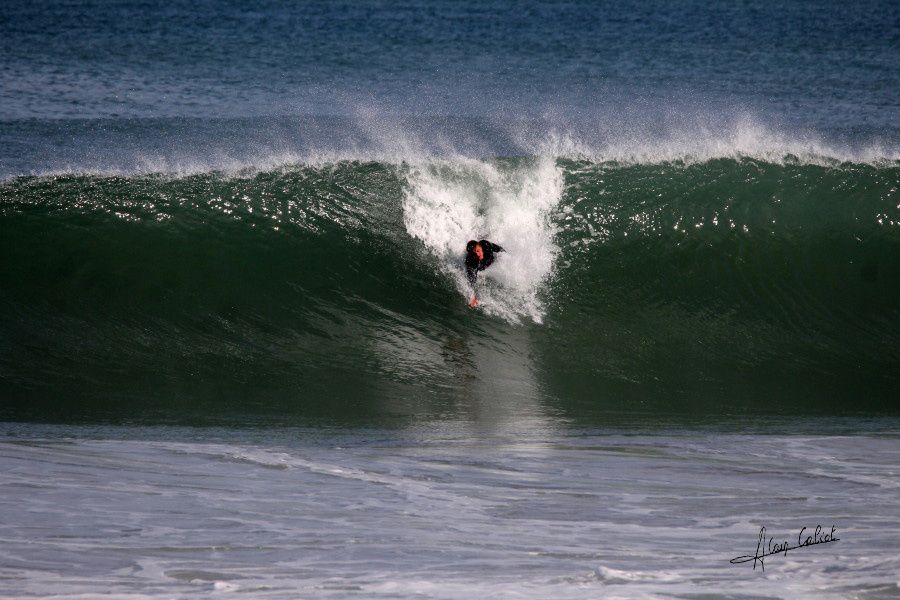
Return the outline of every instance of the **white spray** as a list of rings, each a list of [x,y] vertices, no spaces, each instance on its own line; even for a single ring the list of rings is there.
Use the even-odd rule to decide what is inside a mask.
[[[479,296],[483,311],[516,323],[527,317],[540,324],[543,317],[543,306],[540,297],[541,286],[550,276],[558,249],[554,242],[554,231],[548,215],[560,199],[563,185],[562,172],[552,157],[542,157],[514,164],[510,162],[489,162],[461,157],[451,159],[433,160],[409,167],[404,205],[404,219],[407,232],[424,243],[427,248],[441,260],[445,272],[453,279],[463,298],[470,294],[463,267],[464,251],[467,240],[485,238],[504,247],[492,266],[479,274]]]

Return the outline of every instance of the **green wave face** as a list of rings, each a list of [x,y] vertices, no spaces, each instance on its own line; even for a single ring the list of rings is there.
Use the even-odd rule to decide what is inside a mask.
[[[897,413],[900,353],[900,166],[850,164],[823,166],[724,159],[692,164],[625,165],[539,158],[480,160],[447,158],[408,163],[354,162],[235,175],[209,173],[177,178],[156,175],[28,177],[0,183],[0,419],[210,421],[221,419],[391,421],[469,414],[497,401],[516,413],[549,412],[577,420],[607,420],[621,414],[693,419],[738,413],[837,414],[852,412]],[[507,250],[479,283],[483,307],[467,310],[461,253],[467,239],[487,236]]]

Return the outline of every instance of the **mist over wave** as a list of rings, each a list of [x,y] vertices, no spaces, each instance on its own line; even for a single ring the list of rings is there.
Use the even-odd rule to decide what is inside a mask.
[[[0,126],[0,140],[16,151],[0,156],[0,177],[7,178],[23,175],[91,174],[122,175],[158,173],[180,176],[218,171],[234,174],[261,172],[298,165],[320,166],[346,160],[410,163],[435,158],[466,158],[478,160],[517,156],[581,159],[622,164],[695,163],[722,158],[747,158],[780,164],[785,162],[834,166],[845,163],[891,166],[900,161],[898,138],[889,131],[852,134],[800,128],[742,111],[711,112],[696,107],[680,112],[653,106],[642,110],[609,106],[584,114],[557,114],[551,111],[534,117],[483,116],[479,117],[407,115],[360,104],[341,116],[263,117],[240,119],[149,119],[30,121],[7,121]]]

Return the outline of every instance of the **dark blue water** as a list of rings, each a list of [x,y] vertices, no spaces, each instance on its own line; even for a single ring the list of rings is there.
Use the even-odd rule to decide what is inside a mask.
[[[897,126],[898,6],[891,2],[807,1],[787,4],[757,1],[710,6],[708,2],[304,2],[167,2],[10,2],[6,3],[0,29],[2,40],[3,118],[154,116],[231,116],[335,113],[337,102],[371,98],[436,113],[482,113],[495,109],[593,108],[610,98],[664,99],[681,92],[695,101],[766,108],[808,123],[853,127]]]
[[[594,131],[624,128],[644,134],[661,134],[676,121],[716,127],[738,115],[749,115],[766,126],[808,131],[865,144],[875,139],[886,141],[888,157],[896,154],[898,111],[900,10],[894,2],[748,2],[710,6],[705,2],[310,2],[306,3],[178,2],[18,2],[6,2],[0,20],[0,129],[4,143],[0,158],[3,172],[28,172],[43,167],[47,146],[35,147],[39,139],[50,146],[58,142],[40,121],[63,119],[90,120],[87,129],[129,147],[135,140],[104,119],[186,117],[212,119],[275,116],[369,115],[375,111],[410,115],[481,116],[497,122],[539,116],[590,137]],[[196,134],[198,122],[166,126],[171,144]],[[264,123],[244,129],[268,128],[270,145],[298,146],[298,135],[279,134]],[[145,128],[135,123],[132,136],[145,136]]]

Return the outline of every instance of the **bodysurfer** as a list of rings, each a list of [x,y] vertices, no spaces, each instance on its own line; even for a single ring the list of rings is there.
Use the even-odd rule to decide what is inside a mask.
[[[484,270],[494,262],[494,253],[504,251],[502,247],[487,240],[482,239],[481,241],[471,240],[466,244],[466,252],[465,265],[467,278],[473,290],[473,295],[468,307],[474,308],[479,304],[475,293],[475,285],[478,272]]]

